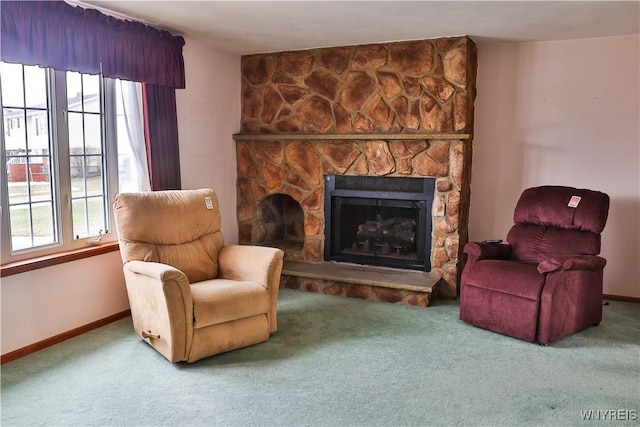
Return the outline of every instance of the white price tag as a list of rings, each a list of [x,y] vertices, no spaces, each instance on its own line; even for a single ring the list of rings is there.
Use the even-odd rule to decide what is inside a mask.
[[[578,206],[581,200],[581,197],[579,196],[572,196],[568,204],[568,207],[575,208]]]
[[[211,210],[213,209],[213,205],[211,197],[207,196],[205,198],[205,202],[206,208],[207,210]]]

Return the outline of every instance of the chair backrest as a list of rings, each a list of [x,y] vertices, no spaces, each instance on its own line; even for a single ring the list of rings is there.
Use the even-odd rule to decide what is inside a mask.
[[[223,236],[220,230],[221,222],[217,195],[212,189],[199,189],[197,190],[175,190],[138,193],[121,193],[116,195],[114,206],[114,215],[123,263],[134,260],[158,262],[170,265],[184,272],[191,283],[218,277],[218,255],[224,243]]]
[[[513,246],[512,259],[526,262],[535,263],[549,256],[583,255],[596,255],[600,253],[602,232],[607,220],[610,201],[607,194],[597,191],[559,186],[541,186],[527,189],[523,192],[515,208],[514,217],[515,224],[507,235],[507,241]]]

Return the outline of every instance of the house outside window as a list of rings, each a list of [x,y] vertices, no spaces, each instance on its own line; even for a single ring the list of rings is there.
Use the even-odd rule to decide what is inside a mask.
[[[0,170],[2,178],[2,263],[21,260],[68,250],[78,249],[98,242],[115,241],[111,208],[115,194],[126,184],[128,191],[139,190],[118,176],[131,176],[132,171],[120,170],[118,166],[134,164],[127,132],[123,129],[122,92],[117,90],[118,81],[95,75],[61,71],[35,66],[0,62],[0,79],[3,125]]]

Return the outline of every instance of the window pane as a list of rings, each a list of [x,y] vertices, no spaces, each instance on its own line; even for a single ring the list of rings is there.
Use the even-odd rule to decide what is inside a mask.
[[[48,202],[36,203],[32,204],[33,231],[34,239],[37,245],[48,244],[55,242],[54,235],[54,213],[53,215],[54,209],[52,201]]]
[[[23,204],[10,207],[10,215],[12,243],[12,248],[14,251],[48,244],[55,243],[53,203],[45,203]]]
[[[30,156],[17,159],[24,161],[20,163],[13,163],[22,166],[21,177],[13,175],[15,180],[9,184],[9,199],[12,241],[14,250],[34,246],[49,244],[55,242],[55,224],[53,192],[48,171],[50,164],[50,156]]]
[[[85,159],[84,155],[80,154],[70,155],[70,173],[72,180],[75,178],[85,178]]]
[[[26,156],[7,156],[7,176],[9,191],[9,199],[10,203],[18,203],[19,200],[13,201],[14,197],[28,196],[26,179],[28,175],[27,171]]]
[[[28,189],[26,181],[26,157],[7,157],[7,168],[8,194],[9,204],[11,205],[28,201]]]
[[[27,127],[27,131],[29,134],[29,140],[34,141],[37,146],[46,146],[49,140],[49,116],[46,110],[27,110],[27,117],[30,122]]]
[[[69,144],[70,154],[84,154],[84,142],[83,119],[83,115],[80,113],[69,112],[68,117]]]
[[[84,172],[85,170],[84,160],[85,160],[83,156],[71,156],[70,159],[71,186],[72,196],[73,200],[74,199],[86,196],[86,184]]]
[[[47,108],[47,81],[45,69],[37,66],[25,66],[25,81],[28,82],[25,95],[26,99],[26,107],[33,107],[45,109]]]
[[[67,94],[67,107],[68,111],[82,112],[82,78],[80,73],[74,72],[66,72]]]
[[[89,212],[88,218],[89,220],[89,236],[98,235],[103,233],[106,231],[105,212],[105,205],[104,200],[101,196],[87,199],[87,204]]]
[[[48,94],[48,73],[45,69],[34,66],[0,63],[4,127],[5,131],[6,180],[8,193],[8,223],[11,233],[11,250],[15,251],[55,243],[57,240],[56,205],[54,190],[54,180],[51,155],[52,149],[49,127]]]
[[[5,137],[5,148],[8,153],[15,154],[26,154],[27,145],[26,140],[25,126],[18,127],[18,123],[24,118],[24,110],[20,109],[15,109],[3,108],[4,131]]]
[[[73,200],[72,203],[73,227],[73,234],[75,239],[84,238],[89,236],[87,226],[87,210],[86,199],[82,198],[81,199]]]
[[[73,200],[72,205],[73,218],[74,238],[79,239],[98,235],[105,232],[107,228],[105,218],[106,213],[105,206],[105,202],[102,196],[86,198]]]
[[[26,125],[28,146],[31,154],[36,154],[49,153],[48,114],[46,110],[27,110],[27,127]]]
[[[72,196],[74,199],[87,196],[92,196],[103,195],[103,175],[96,173],[96,170],[102,169],[100,163],[95,163],[94,159],[90,157],[82,159],[79,157],[74,159],[78,162],[79,166],[78,169],[80,172],[79,176],[72,178]],[[84,176],[81,174],[83,161],[86,163]]]
[[[106,223],[106,203],[103,188],[103,176],[99,174],[91,173],[94,176],[89,176],[93,166],[87,166],[87,172],[85,178],[77,178],[72,180],[73,194],[72,208],[73,212],[74,237],[77,239],[93,236],[106,232],[107,228]],[[90,156],[85,159],[87,165],[95,164],[95,161],[101,159]]]
[[[85,140],[86,154],[97,154],[102,153],[101,117],[97,114],[84,114],[84,126]]]
[[[46,178],[48,178],[48,175],[43,175],[39,176],[32,173],[32,179],[29,183],[30,199],[33,202],[52,202],[54,198],[53,195],[51,184]],[[38,168],[48,168],[48,157],[43,157],[42,160],[46,163],[38,164]],[[33,170],[37,168],[32,167]]]
[[[27,171],[28,175],[27,178],[32,189],[36,186],[43,187],[41,186],[49,187],[50,178],[49,171],[49,156],[45,155],[39,156],[28,156],[28,166]],[[32,192],[32,198],[34,195],[33,190]]]
[[[68,101],[69,107],[70,172],[72,183],[72,199],[73,237],[77,239],[95,236],[106,230],[106,205],[104,193],[105,172],[103,165],[104,146],[102,129],[103,117],[101,93],[101,81],[99,76],[67,72]]]
[[[12,250],[18,250],[34,246],[33,245],[31,223],[31,216],[30,205],[26,204],[24,205],[10,206],[10,224],[12,240]]]
[[[0,65],[0,80],[2,83],[2,102],[4,107],[24,107],[24,88],[21,64],[11,64],[2,62]]]
[[[100,104],[100,80],[98,75],[93,75],[83,74],[83,93],[84,111],[96,113],[101,111]]]
[[[85,177],[91,178],[91,186],[88,191],[93,193],[102,194],[102,156],[87,156],[85,159]]]

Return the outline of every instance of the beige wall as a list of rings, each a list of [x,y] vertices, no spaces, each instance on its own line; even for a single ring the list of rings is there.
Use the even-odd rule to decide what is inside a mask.
[[[609,260],[605,272],[604,293],[640,297],[640,91],[639,83],[640,35],[625,36],[567,41],[480,45],[477,87],[478,93],[475,106],[475,129],[470,221],[470,241],[504,237],[513,223],[513,209],[522,189],[539,185],[566,185],[599,190],[608,193],[611,199],[609,219],[603,235],[602,256]]]
[[[119,251],[105,254],[73,262],[2,278],[1,285],[1,352],[5,354],[62,333],[123,311],[129,308],[124,282]]]
[[[181,177],[183,189],[210,187],[215,190],[219,198],[222,221],[222,230],[226,243],[238,243],[238,229],[236,213],[236,156],[235,143],[231,135],[240,131],[240,83],[241,79],[240,56],[217,51],[192,40],[187,40],[184,50],[186,69],[186,89],[176,91],[176,95],[180,148]]]

